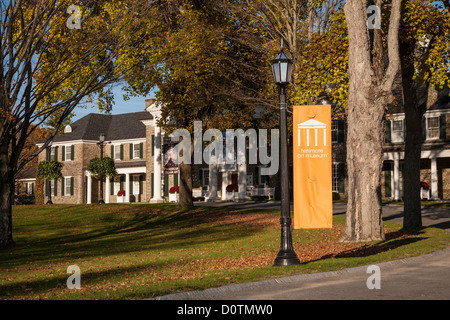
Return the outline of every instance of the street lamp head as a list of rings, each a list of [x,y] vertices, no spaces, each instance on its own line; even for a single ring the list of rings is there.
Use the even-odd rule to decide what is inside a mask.
[[[100,142],[104,142],[105,140],[105,133],[100,133],[99,140]]]
[[[278,85],[286,85],[290,83],[293,65],[293,63],[291,59],[284,53],[282,49],[278,56],[272,61],[272,69],[275,83]]]

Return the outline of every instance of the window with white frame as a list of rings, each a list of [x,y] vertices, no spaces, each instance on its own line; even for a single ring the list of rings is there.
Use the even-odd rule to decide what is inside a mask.
[[[71,155],[72,149],[70,144],[69,146],[65,146],[65,161],[70,161],[72,157],[72,153]]]
[[[339,163],[333,163],[332,166],[332,192],[339,192],[339,184],[338,171],[338,167]]]
[[[138,195],[140,193],[139,186],[140,186],[139,181],[139,177],[141,176],[137,175],[133,175],[132,177],[133,185],[133,193],[134,195]]]
[[[139,144],[134,144],[133,147],[133,157],[134,159],[138,159],[140,158],[140,154],[141,150],[140,149],[141,145],[138,143]]]
[[[64,180],[64,192],[65,190],[64,195],[66,196],[70,196],[72,192],[71,187],[71,177],[65,177]]]
[[[55,184],[54,182],[56,181],[52,180],[50,182],[50,189],[51,195],[52,195],[56,194],[54,192],[55,188]]]
[[[392,120],[392,142],[403,142],[404,140],[404,120],[402,119],[400,120]]]
[[[439,123],[439,117],[429,117],[426,122],[427,128],[427,139],[438,139],[439,137],[440,132]]]
[[[201,169],[203,170],[202,179],[202,186],[207,187],[205,186],[209,186],[209,169]]]
[[[56,149],[55,147],[51,147],[50,152],[50,160],[54,160],[55,159],[55,155]]]
[[[115,145],[114,148],[114,159],[116,160],[120,160],[121,156],[120,147],[120,145]]]
[[[34,182],[28,182],[27,185],[26,190],[27,194],[32,195],[34,194]]]
[[[333,122],[332,120],[331,127],[332,143],[337,143],[338,141],[338,121],[334,120]]]

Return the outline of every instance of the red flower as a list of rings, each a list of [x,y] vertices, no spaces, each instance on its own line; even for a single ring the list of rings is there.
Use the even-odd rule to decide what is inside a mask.
[[[119,190],[117,194],[119,196],[125,196],[125,190]]]
[[[179,186],[174,186],[169,189],[169,193],[174,193],[179,192]]]
[[[227,186],[226,189],[227,192],[233,192],[233,191],[237,192],[238,190],[238,185],[234,184],[231,184]]]

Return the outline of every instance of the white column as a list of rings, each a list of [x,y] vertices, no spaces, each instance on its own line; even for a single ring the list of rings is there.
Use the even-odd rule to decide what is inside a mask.
[[[393,196],[394,200],[400,200],[400,187],[399,168],[399,161],[398,157],[395,157],[394,160],[393,176],[394,188]]]
[[[227,200],[226,189],[229,183],[228,182],[228,173],[229,172],[225,171],[223,172],[222,173],[222,180],[221,195],[221,199],[224,200],[222,201]]]
[[[89,204],[91,203],[92,189],[92,178],[90,173],[88,171],[87,174],[87,199],[86,203]]]
[[[124,175],[126,176],[125,183],[125,197],[124,202],[129,203],[130,201],[130,175],[131,174],[127,173]]]
[[[238,197],[239,201],[243,201],[246,199],[247,183],[247,166],[244,162],[244,164],[239,164],[238,167]]]
[[[106,177],[105,198],[105,203],[110,203],[111,184],[110,177],[108,176]]]
[[[154,176],[153,183],[154,181],[153,192],[153,198],[151,198],[150,202],[155,203],[161,203],[164,201],[162,197],[162,191],[161,193],[162,188],[161,183],[162,161],[161,142],[161,128],[155,125],[155,130],[154,135],[155,133],[154,160],[154,171],[153,169]]]
[[[437,163],[437,159],[435,155],[434,155],[430,158],[431,160],[431,199],[433,200],[437,200],[438,198],[438,182]]]
[[[209,193],[205,200],[208,201],[217,200],[218,198],[217,194],[218,184],[218,178],[217,180],[218,174],[217,165],[214,160],[213,162],[214,163],[209,165]]]

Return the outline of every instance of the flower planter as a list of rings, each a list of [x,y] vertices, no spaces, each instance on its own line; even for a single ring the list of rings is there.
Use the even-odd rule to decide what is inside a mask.
[[[117,203],[124,203],[125,199],[125,196],[117,196]]]
[[[227,190],[226,195],[226,200],[235,200],[235,198],[237,193],[233,192],[235,191],[229,192]]]
[[[178,202],[178,192],[174,192],[176,193],[169,193],[169,202]]]

